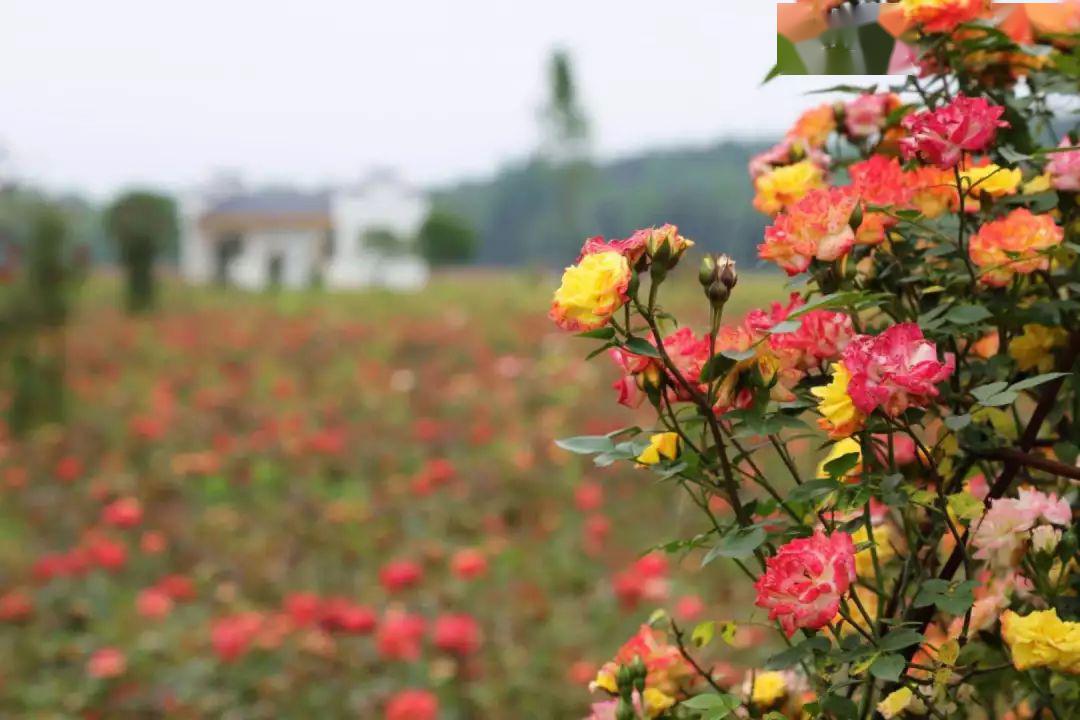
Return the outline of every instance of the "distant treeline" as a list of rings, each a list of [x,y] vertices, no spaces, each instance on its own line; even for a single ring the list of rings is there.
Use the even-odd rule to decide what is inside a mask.
[[[756,250],[765,226],[765,218],[751,207],[752,189],[746,166],[751,156],[765,148],[765,144],[730,141],[707,147],[649,151],[633,157],[608,162],[555,166],[540,159],[510,165],[488,179],[446,186],[432,190],[436,206],[461,216],[477,231],[479,241],[473,262],[484,265],[510,266],[529,265],[564,266],[575,258],[584,238],[595,234],[622,239],[638,228],[671,222],[706,250],[728,252],[746,267],[757,266]],[[88,248],[91,261],[112,264],[118,257],[104,230],[103,209],[80,197],[54,197],[68,217],[73,242]],[[5,244],[22,245],[26,238],[26,211],[46,196],[30,188],[0,192],[0,265]],[[163,261],[175,263],[176,247],[165,247]]]
[[[756,249],[766,224],[764,218],[751,207],[753,192],[746,168],[751,156],[767,146],[748,142],[727,142],[696,149],[651,151],[635,157],[603,163],[556,167],[539,159],[510,166],[484,182],[468,182],[435,190],[435,204],[469,219],[480,237],[475,262],[488,265],[564,265],[573,260],[585,236],[627,237],[634,229],[671,222],[704,249],[729,253],[747,268],[757,264]]]

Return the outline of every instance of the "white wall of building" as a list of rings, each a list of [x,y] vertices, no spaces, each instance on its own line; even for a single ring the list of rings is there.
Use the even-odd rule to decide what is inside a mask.
[[[331,200],[331,218],[334,229],[334,251],[327,264],[326,281],[328,286],[343,288],[375,285],[405,290],[419,288],[427,282],[429,271],[427,264],[415,251],[415,239],[429,211],[429,202],[424,196],[394,181],[386,181],[336,193]],[[387,257],[363,245],[363,234],[375,229],[385,229],[413,243],[413,252],[406,255]]]
[[[330,288],[357,288],[377,286],[406,290],[421,288],[429,279],[429,267],[415,250],[415,239],[429,211],[430,204],[424,195],[391,178],[382,178],[355,188],[341,190],[332,195],[329,209],[333,235],[333,253],[323,261],[324,232],[312,230],[253,230],[242,235],[240,252],[228,264],[227,281],[239,287],[256,290],[270,285],[271,258],[277,254],[282,260],[281,285],[290,288],[308,287],[317,275]],[[203,231],[199,221],[214,206],[213,193],[200,196],[196,194],[181,199],[180,273],[188,282],[205,283],[215,281],[217,274],[217,238]],[[363,235],[374,229],[385,229],[413,243],[413,250],[399,255],[388,256],[363,245]]]
[[[241,250],[228,265],[228,281],[236,286],[251,290],[267,288],[271,283],[271,260],[276,256],[281,259],[281,270],[280,283],[282,287],[297,289],[308,287],[314,276],[316,254],[323,238],[322,233],[314,231],[273,230],[248,233],[242,236]]]

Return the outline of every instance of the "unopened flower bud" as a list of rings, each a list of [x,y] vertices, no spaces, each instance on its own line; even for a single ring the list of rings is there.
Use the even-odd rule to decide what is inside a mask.
[[[616,682],[620,695],[629,695],[633,687],[634,675],[633,671],[629,665],[621,665],[616,674]]]
[[[716,279],[706,290],[706,294],[712,306],[717,308],[727,302],[730,296],[730,290],[720,279]]]
[[[716,279],[716,275],[717,265],[716,258],[707,253],[702,259],[699,268],[699,274],[698,278],[701,285],[706,288]]]
[[[631,669],[634,676],[634,689],[640,693],[644,693],[648,671],[645,664],[639,655],[636,655],[631,665]]]
[[[857,232],[860,226],[862,225],[864,217],[864,210],[861,202],[856,204],[849,218],[849,225],[853,231]]]
[[[663,265],[667,270],[675,265],[685,250],[694,245],[692,241],[678,234],[677,226],[668,224],[650,230],[646,242],[646,253],[652,260],[654,266],[658,264]]]
[[[624,699],[620,699],[618,702],[615,713],[615,720],[636,720],[637,715],[631,703]]]
[[[738,279],[735,262],[731,257],[726,254],[722,254],[716,259],[717,271],[717,278],[730,292],[735,286]]]

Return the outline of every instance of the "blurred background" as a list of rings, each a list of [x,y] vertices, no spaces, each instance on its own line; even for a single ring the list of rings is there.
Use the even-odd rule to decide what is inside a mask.
[[[0,9],[0,639],[0,714],[11,718],[216,717],[558,718],[586,716],[594,671],[658,607],[687,623],[736,621],[716,661],[725,673],[760,651],[760,616],[730,588],[724,568],[674,544],[671,553],[649,550],[703,530],[673,490],[632,471],[600,471],[553,447],[555,437],[607,432],[648,419],[615,403],[615,371],[605,356],[586,363],[584,342],[557,332],[545,317],[559,269],[573,261],[586,235],[625,237],[637,228],[671,222],[705,249],[731,253],[744,271],[733,304],[743,311],[781,296],[781,278],[758,271],[756,248],[766,221],[752,209],[747,161],[776,140],[805,106],[814,78],[783,77],[761,85],[775,59],[775,6],[759,0],[510,4],[491,2],[150,3],[120,0],[65,5],[9,0]],[[705,318],[689,270],[684,290],[667,301],[690,320]]]

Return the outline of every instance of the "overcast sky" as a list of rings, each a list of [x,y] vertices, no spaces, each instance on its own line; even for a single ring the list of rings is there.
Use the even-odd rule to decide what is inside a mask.
[[[428,184],[487,175],[505,163],[529,154],[538,142],[537,111],[543,101],[546,59],[554,47],[565,47],[573,56],[582,98],[592,118],[597,155],[607,158],[655,147],[709,142],[721,137],[772,134],[787,126],[808,100],[799,93],[822,83],[822,78],[782,78],[762,88],[759,84],[774,59],[775,6],[772,0],[382,0],[186,0],[177,3],[142,0],[69,1],[3,0],[0,4],[0,137],[19,176],[56,189],[75,189],[100,196],[139,182],[179,189],[204,180],[216,169],[236,169],[247,181],[313,184],[354,179],[376,166],[392,166],[412,181]]]

